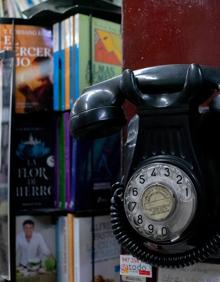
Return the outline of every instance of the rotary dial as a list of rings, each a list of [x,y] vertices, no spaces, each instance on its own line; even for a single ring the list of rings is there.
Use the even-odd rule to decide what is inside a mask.
[[[191,179],[183,170],[176,166],[166,163],[157,162],[146,165],[134,173],[127,184],[124,195],[124,206],[127,217],[132,227],[141,235],[155,242],[175,242],[191,222],[195,213],[197,201],[197,196],[194,184]]]

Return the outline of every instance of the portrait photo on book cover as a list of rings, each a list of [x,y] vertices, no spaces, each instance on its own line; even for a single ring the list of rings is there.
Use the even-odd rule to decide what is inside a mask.
[[[44,277],[49,282],[55,282],[56,263],[55,252],[55,225],[51,221],[51,216],[17,216],[16,221],[16,281],[19,281],[19,277],[23,282],[25,277]]]

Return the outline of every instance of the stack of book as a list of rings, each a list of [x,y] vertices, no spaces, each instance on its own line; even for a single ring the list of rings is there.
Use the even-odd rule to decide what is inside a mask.
[[[0,24],[0,50],[15,50],[16,56],[14,90],[15,88],[15,103],[13,151],[14,160],[12,169],[14,178],[12,189],[16,192],[16,228],[17,237],[16,241],[17,281],[31,282],[35,281],[44,282],[57,281],[61,282],[70,281],[108,281],[115,282],[119,281],[119,246],[112,235],[109,214],[111,191],[111,185],[118,180],[120,173],[120,134],[115,134],[110,137],[97,140],[76,140],[74,136],[70,136],[69,125],[69,117],[71,108],[76,99],[81,95],[84,89],[90,85],[120,74],[122,61],[121,48],[120,25],[109,21],[82,14],[76,14],[50,27],[37,25],[25,20],[13,24],[8,20]],[[28,244],[31,240],[33,245],[29,251],[23,252]],[[47,210],[47,216],[41,214]],[[63,211],[56,214],[54,210]]]
[[[53,282],[57,281],[62,282],[75,282],[92,281],[94,276],[95,281],[108,281],[115,282],[119,281],[119,260],[120,248],[116,240],[112,235],[110,219],[109,215],[102,215],[94,217],[76,217],[72,214],[68,214],[54,219],[51,215],[17,216],[16,221],[16,282],[31,282],[35,281],[44,282]],[[24,239],[28,237],[28,243]]]

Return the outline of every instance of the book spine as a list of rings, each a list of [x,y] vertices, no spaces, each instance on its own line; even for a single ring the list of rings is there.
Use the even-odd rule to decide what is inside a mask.
[[[65,190],[66,190],[65,187],[65,135],[64,130],[65,132],[64,125],[64,117],[63,112],[61,116],[60,129],[60,136],[59,141],[60,139],[59,152],[59,156],[60,174],[60,186],[60,198],[59,196],[60,202],[60,208],[66,209]]]
[[[89,48],[90,44],[89,45],[90,31],[89,16],[80,14],[76,14],[78,15],[75,15],[75,73],[76,77],[75,84],[75,100],[79,97],[83,90],[89,86],[89,82],[88,67],[90,59],[90,52]]]
[[[70,108],[70,39],[71,35],[70,30],[70,19],[68,18],[64,20],[65,35],[64,40],[65,40],[64,44],[65,68],[65,106],[64,110],[69,110]]]
[[[59,111],[60,109],[59,100],[61,99],[59,98],[60,92],[60,82],[59,71],[60,51],[60,23],[55,23],[53,26],[53,80],[54,84],[53,93],[53,108],[55,111]]]
[[[70,192],[71,186],[70,188],[71,182],[70,184],[71,174],[71,164],[70,160],[71,156],[70,135],[69,126],[69,117],[70,113],[66,111],[65,113],[64,111],[64,141],[65,159],[65,193],[66,201],[65,206],[67,209],[71,208],[70,205],[71,201],[70,194],[71,196]]]
[[[75,37],[74,54],[74,66],[75,66],[74,70],[75,73],[74,78],[75,76],[74,83],[74,98],[76,101],[79,96],[79,80],[80,82],[79,73],[79,20],[80,15],[78,13],[75,17]]]
[[[62,261],[61,257],[62,251],[61,244],[63,241],[62,242],[61,221],[61,217],[59,217],[57,221],[55,229],[56,246],[55,253],[56,251],[57,264],[56,268],[57,272],[57,277],[56,281],[62,281],[61,278],[61,269]]]
[[[76,208],[76,200],[77,182],[77,170],[76,166],[77,160],[77,140],[73,138],[72,137],[72,142],[71,159],[71,181],[70,198],[70,208],[71,210],[75,210]]]
[[[58,250],[57,254],[58,258],[57,277],[57,281],[62,282],[69,282],[68,277],[68,231],[67,216],[60,216],[58,219],[58,247],[57,245]]]
[[[80,218],[74,218],[74,237],[74,281],[77,282],[81,282],[80,268],[80,229],[79,231],[80,227],[79,222]]]
[[[74,226],[73,228],[74,222],[74,217],[73,215],[68,213],[67,215],[68,231],[68,266],[68,274],[69,282],[73,282],[74,280],[74,232],[73,234]]]
[[[75,20],[74,16],[72,16],[69,18],[70,22],[70,109],[72,109],[73,105],[74,101],[75,103],[74,96],[74,89],[75,77],[74,66],[75,62],[74,57],[75,33]]]
[[[65,61],[65,21],[62,21],[61,24],[61,53],[60,51],[61,59],[61,110],[64,111],[65,109],[65,74],[66,70]]]
[[[59,198],[60,176],[59,172],[60,170],[60,161],[59,163],[60,158],[59,154],[60,134],[60,115],[58,115],[56,119],[56,123],[55,134],[56,134],[55,139],[55,207],[58,208],[59,208]]]
[[[68,251],[69,247],[68,236],[69,229],[68,228],[68,223],[67,216],[65,216],[64,219],[64,238],[63,255],[63,280],[61,281],[65,282],[69,282],[68,277],[68,271],[69,273],[68,266]]]

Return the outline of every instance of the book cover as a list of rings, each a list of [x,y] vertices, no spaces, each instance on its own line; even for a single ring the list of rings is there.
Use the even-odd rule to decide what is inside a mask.
[[[54,207],[54,197],[55,191],[54,187],[55,171],[55,145],[54,141],[55,137],[55,130],[54,126],[55,118],[50,113],[49,115],[45,114],[32,115],[27,119],[26,115],[22,115],[16,116],[15,125],[15,139],[14,143],[15,153],[15,159],[14,163],[15,175],[14,188],[17,200],[16,205],[17,208],[33,208]]]
[[[121,25],[110,21],[94,17],[92,19],[92,36],[91,34],[92,42],[92,84],[100,82],[121,74],[122,68],[122,46],[121,29]]]
[[[0,50],[12,50],[14,47],[16,52],[16,113],[24,113],[38,111],[45,111],[52,110],[53,106],[52,58],[52,30],[43,27],[30,25],[18,25],[6,24],[0,23]],[[15,46],[12,45],[15,40]]]
[[[120,134],[115,134],[108,138],[101,138],[97,140],[79,140],[72,139],[72,152],[71,187],[70,198],[73,203],[72,210],[78,212],[97,210],[109,210],[110,206],[111,192],[111,185],[119,180],[120,172]]]
[[[157,280],[159,282],[177,282],[175,281],[182,282],[186,282],[190,281],[195,282],[216,282],[220,280],[220,275],[219,264],[198,263],[194,264],[194,265],[182,268],[176,269],[158,267]]]
[[[71,170],[71,200],[73,204],[71,209],[74,211],[84,211],[91,210],[93,205],[92,198],[91,199],[92,193],[91,194],[92,188],[92,147],[93,141],[89,140],[81,140],[79,141],[73,138],[72,139],[72,146],[71,163],[72,161]]]
[[[56,228],[51,216],[44,216],[41,215],[37,216],[16,216],[16,282],[53,282],[57,281],[56,278]]]
[[[109,214],[104,216],[86,217],[74,217],[74,261],[75,271],[74,276],[75,280],[73,281],[82,282],[87,281],[118,282],[120,281],[119,266],[119,261],[120,247],[118,243],[112,233],[110,218]]]

